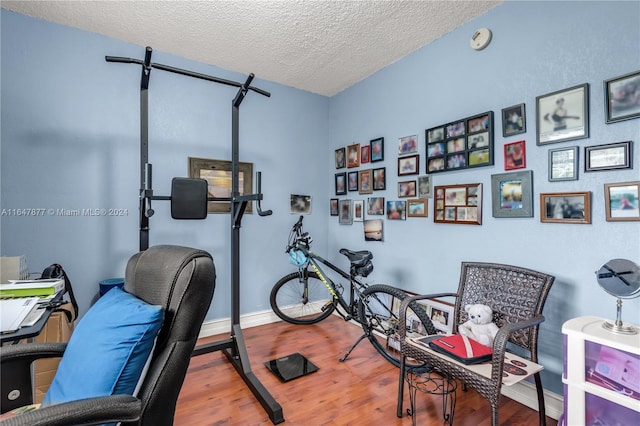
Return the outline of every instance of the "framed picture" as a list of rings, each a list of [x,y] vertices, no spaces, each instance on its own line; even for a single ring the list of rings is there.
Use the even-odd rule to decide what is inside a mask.
[[[208,185],[208,197],[221,198],[225,198],[230,199],[232,187],[232,161],[199,158],[193,157],[188,157],[189,169],[189,178],[198,178],[206,180]],[[238,184],[239,196],[252,194],[253,188],[253,163],[239,162],[238,164],[239,170],[238,174],[239,180]],[[208,213],[230,213],[231,209],[231,205],[230,201],[209,201],[207,209]],[[245,213],[252,213],[252,207],[253,203],[249,201],[246,206]]]
[[[364,220],[363,226],[364,232],[365,241],[383,241],[383,219],[370,219],[368,220]]]
[[[507,137],[527,132],[526,131],[526,121],[525,104],[523,103],[502,109],[502,125],[503,137]]]
[[[373,192],[373,185],[372,170],[368,169],[359,171],[359,181],[358,190],[360,194],[368,194]]]
[[[347,146],[347,167],[352,168],[360,166],[360,144],[354,144]]]
[[[447,139],[464,135],[465,133],[466,125],[464,120],[446,124],[445,127],[445,135]]]
[[[419,198],[417,199],[411,199],[407,200],[407,213],[408,217],[427,217],[428,213],[428,199],[424,198]]]
[[[493,217],[500,218],[527,217],[533,217],[533,186],[532,171],[528,171],[514,172],[492,175],[492,207]]]
[[[398,182],[398,197],[403,198],[412,197],[416,197],[417,192],[416,189],[416,181],[415,180],[411,181],[406,181]]]
[[[350,191],[358,191],[358,173],[357,171],[347,172],[347,180],[348,184],[347,185],[347,190]]]
[[[344,147],[340,148],[335,150],[335,165],[336,169],[338,169],[346,167],[346,151]]]
[[[482,225],[482,184],[478,183],[469,184],[438,186],[435,187],[434,217],[434,222],[438,223]]]
[[[504,145],[504,152],[505,170],[511,170],[518,169],[526,167],[526,144],[525,140],[509,143]]]
[[[566,193],[540,193],[540,221],[551,223],[564,223],[587,224],[591,223],[591,192],[570,192]]]
[[[585,147],[585,172],[607,170],[632,168],[632,141]]]
[[[606,213],[606,221],[640,221],[640,207],[639,203],[640,189],[640,181],[606,184],[604,186]]]
[[[548,181],[559,181],[578,180],[578,159],[579,153],[578,146],[554,149],[549,149],[548,165],[549,174]]]
[[[371,155],[371,162],[384,161],[384,138],[382,137],[380,138],[374,139],[370,141]]]
[[[456,137],[456,138],[448,140],[446,143],[446,150],[447,154],[463,152],[465,150],[466,146],[466,141],[464,137]]]
[[[453,334],[454,312],[454,305],[450,303],[445,302],[434,299],[424,299],[417,302],[424,307],[425,311],[439,334]]]
[[[411,155],[413,156],[402,157],[398,158],[398,176],[418,174],[419,170],[418,168],[419,164],[419,155]]]
[[[536,97],[537,137],[537,145],[541,145],[585,138],[589,138],[589,86],[587,82],[570,88]]]
[[[370,163],[371,158],[370,153],[370,145],[364,145],[362,146],[361,147],[361,164]]]
[[[386,216],[388,220],[406,220],[406,201],[386,201]]]
[[[440,142],[436,142],[427,144],[427,158],[431,158],[443,156],[445,152],[445,142],[441,141]]]
[[[470,151],[468,154],[468,158],[467,167],[471,167],[487,165],[490,160],[491,156],[489,149],[479,149],[481,150]]]
[[[311,201],[312,197],[309,195],[302,195],[290,194],[290,213],[295,214],[311,214]]]
[[[431,181],[431,176],[427,175],[426,176],[422,176],[418,177],[418,197],[423,198],[427,198],[431,197],[431,190],[432,186]]]
[[[367,215],[384,215],[385,209],[385,201],[384,197],[370,197],[367,201]]]
[[[493,132],[493,111],[483,113],[450,123],[425,130],[426,144],[426,170],[427,174],[477,167],[493,165],[494,161],[493,150],[494,137]]]
[[[444,140],[445,136],[445,130],[444,126],[439,126],[441,127],[436,127],[431,129],[427,129],[425,134],[426,138],[425,139],[427,143],[431,143],[438,142]]]
[[[399,138],[398,147],[398,155],[405,155],[414,153],[418,152],[418,135],[410,135],[412,136],[407,136]]]
[[[427,173],[434,173],[442,171],[445,171],[445,166],[444,157],[439,157],[441,158],[431,158],[427,160]]]
[[[353,218],[351,200],[349,199],[343,199],[339,201],[339,224],[350,225],[353,223]]]
[[[338,199],[336,198],[331,198],[330,201],[330,216],[338,216]]]
[[[386,169],[387,168],[383,167],[381,168],[373,169],[373,189],[376,190],[385,190],[386,188],[386,179],[385,175],[386,173]]]
[[[426,336],[427,332],[422,322],[413,311],[412,309],[408,309],[406,313],[406,327],[408,335],[412,337]],[[391,297],[391,310],[392,314],[395,318],[399,318],[402,299],[397,297]],[[397,334],[393,334],[387,337],[387,347],[399,351],[401,344]],[[416,293],[404,290],[400,290],[410,296],[415,296]]]
[[[491,123],[489,117],[489,113],[485,113],[478,116],[467,119],[467,133],[470,134],[477,132],[486,131],[488,130]]]
[[[347,192],[347,176],[346,172],[342,172],[340,173],[336,173],[335,176],[335,195],[345,195]]]
[[[636,71],[631,73],[608,80],[604,81],[605,104],[605,120],[606,124],[640,117],[640,71]]]
[[[354,200],[353,203],[353,221],[358,221],[362,222],[364,219],[364,201],[362,200]]]

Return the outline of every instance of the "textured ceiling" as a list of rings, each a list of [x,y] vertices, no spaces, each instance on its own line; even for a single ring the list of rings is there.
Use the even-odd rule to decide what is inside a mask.
[[[332,96],[503,2],[479,0],[468,1],[346,0],[225,1],[221,0],[197,1],[1,1],[2,8],[30,16],[92,32],[246,74],[254,73],[257,77],[326,96]]]

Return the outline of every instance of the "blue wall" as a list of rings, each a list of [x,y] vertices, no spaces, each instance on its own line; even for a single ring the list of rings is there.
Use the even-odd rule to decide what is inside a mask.
[[[271,99],[250,92],[241,107],[240,160],[254,163],[254,168],[263,172],[264,208],[274,209],[274,216],[245,215],[241,232],[242,314],[269,310],[268,297],[272,283],[291,269],[283,252],[288,231],[295,218],[289,212],[289,194],[296,193],[313,196],[312,214],[305,218],[305,228],[313,233],[315,251],[346,267],[338,248],[371,249],[376,256],[371,281],[386,282],[418,293],[457,289],[461,260],[511,263],[556,275],[557,279],[544,310],[547,320],[541,328],[541,360],[546,370],[545,387],[561,394],[562,322],[579,315],[615,316],[615,300],[597,287],[593,273],[604,261],[619,257],[640,261],[640,227],[637,222],[605,222],[603,183],[639,180],[640,148],[635,147],[632,170],[583,173],[584,146],[631,140],[638,144],[640,119],[604,125],[602,80],[640,69],[640,2],[531,2],[509,1],[339,94],[330,99],[258,79],[253,84],[272,93]],[[143,58],[145,48],[2,10],[1,208],[81,209],[85,208],[128,209],[128,215],[119,217],[1,216],[1,255],[27,255],[31,271],[39,271],[52,262],[62,263],[69,272],[84,312],[88,308],[100,280],[122,275],[127,258],[138,249],[139,131],[140,66],[106,63],[104,55]],[[334,197],[334,149],[354,143],[366,143],[375,137],[385,137],[385,161],[375,165],[387,167],[387,190],[374,194],[397,200],[397,137],[420,134],[420,171],[424,173],[424,129],[489,110],[495,111],[495,166],[433,175],[434,185],[483,183],[483,226],[433,224],[431,204],[428,217],[384,222],[384,243],[364,243],[361,222],[347,227],[328,215],[328,199]],[[168,195],[172,176],[187,176],[187,156],[230,160],[231,150],[231,103],[236,91],[232,88],[155,70],[151,74],[149,123],[150,161],[154,166],[154,188],[156,195]],[[205,248],[215,256],[219,282],[208,320],[230,316],[230,221],[228,215],[211,215],[206,221],[188,222],[171,221],[168,202],[153,202],[156,213],[151,220],[151,243],[175,243]],[[590,83],[590,138],[543,146],[535,144],[535,97],[582,83]],[[491,174],[503,173],[503,144],[524,138],[527,145],[527,170],[534,170],[534,218],[498,219],[491,216]],[[592,191],[592,225],[539,223],[539,192]],[[578,181],[552,182],[547,181],[548,149],[566,146],[580,146],[580,177]],[[151,61],[242,82],[247,76],[155,51]],[[527,104],[527,134],[502,138],[500,109],[523,102]],[[472,33],[481,26],[491,28],[494,40],[484,51],[473,51],[468,45]],[[625,300],[624,320],[639,323],[640,303]],[[342,198],[367,199],[352,193]]]
[[[593,272],[611,258],[628,258],[640,263],[640,222],[605,222],[604,183],[639,181],[640,147],[640,119],[605,125],[603,80],[640,70],[640,2],[515,2],[509,1],[332,98],[330,106],[331,149],[385,137],[385,161],[359,167],[387,167],[387,191],[376,191],[374,195],[398,201],[397,182],[413,176],[397,178],[397,141],[399,137],[418,133],[420,148],[420,175],[425,173],[425,129],[491,110],[495,112],[495,166],[432,175],[433,185],[483,183],[482,226],[433,223],[433,198],[429,200],[429,217],[394,221],[384,220],[384,243],[365,243],[376,255],[374,278],[419,293],[447,291],[457,289],[461,261],[481,261],[514,264],[557,276],[544,311],[547,320],[541,327],[540,358],[546,369],[545,386],[561,394],[562,324],[568,319],[583,315],[595,315],[615,319],[615,300],[598,287]],[[583,83],[590,83],[590,138],[540,146],[536,145],[536,97]],[[525,139],[527,170],[533,170],[534,218],[492,218],[491,174],[504,173],[503,144]],[[540,223],[539,193],[592,191],[592,224]],[[633,170],[584,172],[584,146],[634,140]],[[548,149],[579,145],[579,181],[548,182]],[[329,254],[343,246],[363,247],[362,225],[358,222],[351,226],[339,225],[335,217],[329,224]],[[520,103],[526,103],[527,133],[503,139],[501,128],[501,109]],[[471,35],[480,27],[489,27],[493,33],[493,41],[484,51],[473,51],[469,45]],[[624,302],[623,315],[625,320],[640,324],[638,299]],[[364,199],[369,196],[349,193],[343,198]]]
[[[113,217],[72,217],[55,214],[33,217],[2,216],[2,256],[26,254],[31,271],[40,271],[51,262],[61,263],[70,274],[83,314],[97,293],[99,280],[122,276],[127,259],[138,249],[138,221],[140,113],[139,102],[141,66],[105,62],[105,55],[144,59],[144,48],[2,10],[2,209],[40,208],[45,209],[127,209],[128,215]],[[251,162],[263,175],[264,209],[273,209],[274,215],[264,218],[252,213],[244,215],[241,231],[241,261],[242,313],[268,310],[271,284],[291,269],[284,251],[293,216],[289,213],[289,194],[311,194],[316,208],[307,221],[318,229],[326,229],[329,217],[324,214],[329,187],[320,177],[326,174],[325,158],[328,135],[328,98],[257,79],[252,84],[271,93],[270,99],[250,91],[240,108],[240,161]],[[153,69],[149,89],[149,158],[154,167],[153,186],[155,195],[169,195],[171,178],[188,174],[188,156],[231,161],[231,107],[236,88]],[[231,224],[229,214],[216,214],[203,221],[172,221],[168,202],[153,202],[156,213],[151,219],[150,243],[186,244],[208,250],[215,258],[218,279],[215,299],[207,319],[230,317],[230,254]],[[155,51],[151,61],[244,83],[247,76]],[[317,249],[326,251],[324,238],[318,238]]]

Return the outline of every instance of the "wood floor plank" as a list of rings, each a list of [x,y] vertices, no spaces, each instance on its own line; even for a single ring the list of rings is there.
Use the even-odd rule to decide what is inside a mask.
[[[406,411],[409,406],[409,396],[405,389],[404,407],[405,413],[401,419],[396,416],[398,369],[383,359],[366,339],[360,343],[345,362],[338,361],[362,333],[362,329],[333,315],[319,324],[302,326],[279,322],[242,330],[252,370],[254,374],[282,407],[286,425],[323,426],[367,425],[404,426],[413,424]],[[192,426],[269,425],[273,424],[265,411],[222,352],[214,352],[192,358],[187,375],[178,400],[174,422],[175,426]],[[489,404],[470,388],[467,392],[458,391],[454,425],[463,426],[482,426],[491,424]],[[301,353],[319,367],[319,371],[285,383],[280,382],[263,364],[267,361],[297,352]],[[534,426],[538,424],[537,412],[503,396],[500,409],[502,425]],[[441,398],[418,393],[416,412],[419,425],[443,424]],[[228,334],[202,339],[200,343],[216,342],[228,338]],[[557,426],[556,420],[547,418],[548,426]]]

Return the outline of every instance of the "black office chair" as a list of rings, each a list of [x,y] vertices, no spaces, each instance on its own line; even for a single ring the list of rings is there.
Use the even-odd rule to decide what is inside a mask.
[[[173,422],[176,403],[202,323],[210,306],[215,286],[215,267],[211,255],[201,250],[178,246],[160,245],[134,255],[127,264],[124,290],[151,305],[161,305],[164,309],[164,320],[158,335],[147,373],[136,398],[130,395],[117,395],[98,397],[51,405],[27,412],[1,422],[2,426],[73,425],[90,425],[121,421],[123,425],[171,426]],[[35,343],[1,348],[0,363],[3,372],[20,369],[29,375],[32,362],[40,358],[64,356],[66,343]],[[4,392],[13,388],[3,380],[2,410],[10,402]],[[28,390],[24,390],[24,395],[31,395]]]

